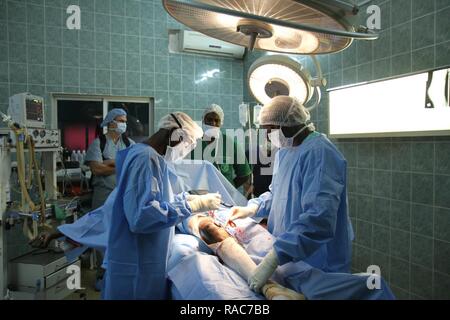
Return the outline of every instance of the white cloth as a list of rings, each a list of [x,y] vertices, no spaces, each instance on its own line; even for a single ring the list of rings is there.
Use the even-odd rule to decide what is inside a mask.
[[[203,160],[183,160],[173,164],[172,167],[177,176],[173,178],[182,179],[184,190],[176,190],[180,192],[192,190],[206,190],[212,193],[218,192],[222,195],[222,200],[225,204],[245,206],[247,205],[247,200],[210,162]]]

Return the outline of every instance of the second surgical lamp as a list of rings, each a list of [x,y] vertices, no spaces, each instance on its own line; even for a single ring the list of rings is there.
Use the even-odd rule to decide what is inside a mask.
[[[321,92],[320,87],[326,85],[326,81],[323,77],[320,65],[315,56],[311,56],[316,68],[317,77],[313,78],[310,73],[306,70],[302,64],[291,58],[283,55],[267,55],[256,60],[249,69],[247,78],[250,90],[257,101],[264,105],[276,96],[285,95],[297,98],[298,100],[310,110],[318,106],[321,98]],[[306,104],[310,101],[315,93],[315,101],[312,105],[306,106]]]

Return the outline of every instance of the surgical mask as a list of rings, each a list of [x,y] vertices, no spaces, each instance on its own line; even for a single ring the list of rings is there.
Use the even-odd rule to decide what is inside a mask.
[[[215,138],[217,140],[220,136],[220,129],[221,128],[204,124],[203,125],[204,137],[208,139],[209,141],[211,138]]]
[[[167,147],[164,159],[168,162],[176,162],[183,159],[184,158],[194,149],[196,145],[195,143],[193,144],[185,142],[181,142],[174,147],[168,146]]]
[[[115,121],[115,122],[117,126],[114,130],[118,133],[121,134],[125,133],[127,129],[127,125],[126,123],[118,122]]]
[[[272,130],[268,135],[270,142],[277,148],[288,148],[293,147],[294,140],[297,136],[308,128],[309,128],[309,125],[306,125],[301,129],[292,137],[287,138],[282,131],[280,126],[280,129]]]

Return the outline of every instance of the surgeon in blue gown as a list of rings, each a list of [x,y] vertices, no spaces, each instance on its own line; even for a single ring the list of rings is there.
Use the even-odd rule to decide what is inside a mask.
[[[117,181],[116,195],[114,201],[105,259],[107,271],[103,299],[169,299],[169,285],[167,277],[167,264],[174,232],[174,226],[193,213],[216,209],[220,206],[221,198],[219,194],[211,194],[192,196],[185,193],[175,195],[169,180],[168,164],[184,158],[195,146],[196,141],[202,137],[203,131],[187,114],[176,112],[163,117],[158,126],[159,130],[146,141],[119,152],[116,157]]]
[[[354,236],[348,213],[346,176],[347,172],[347,164],[345,158],[325,136],[315,131],[315,127],[310,121],[309,111],[296,99],[286,96],[277,96],[261,110],[260,121],[263,129],[267,129],[269,139],[274,146],[280,149],[276,155],[272,183],[269,191],[263,194],[258,198],[250,200],[246,207],[234,207],[230,220],[252,216],[268,218],[268,229],[276,238],[273,247],[258,266],[249,280],[249,287],[257,293],[276,270],[288,264],[297,263],[297,267],[302,264],[305,271],[313,267],[327,273],[349,273],[351,265],[351,243]],[[300,283],[292,281],[293,289],[301,292]],[[294,278],[299,278],[298,267]]]

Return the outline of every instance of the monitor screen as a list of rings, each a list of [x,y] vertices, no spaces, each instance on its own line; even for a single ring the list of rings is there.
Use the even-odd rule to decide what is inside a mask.
[[[27,120],[32,121],[36,121],[40,122],[44,121],[43,110],[43,101],[38,99],[26,99],[26,116]]]

